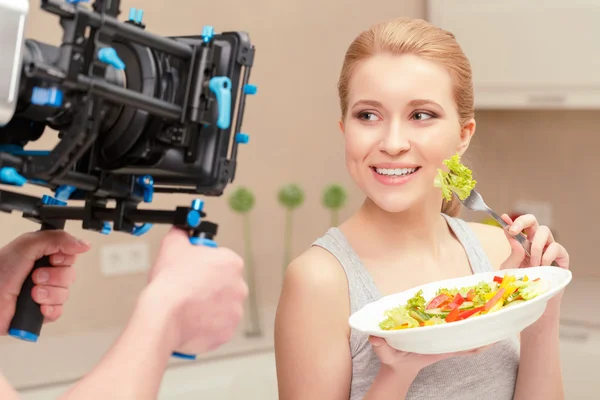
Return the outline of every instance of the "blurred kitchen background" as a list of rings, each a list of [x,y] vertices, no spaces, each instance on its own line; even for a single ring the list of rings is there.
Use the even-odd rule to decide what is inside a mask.
[[[221,198],[205,198],[208,218],[220,224],[218,242],[244,254],[243,217],[250,221],[257,318],[250,311],[235,340],[194,362],[173,361],[162,386],[160,399],[277,399],[273,344],[273,320],[282,278],[286,208],[278,200],[278,191],[287,185],[298,185],[302,200],[292,215],[291,255],[297,255],[330,226],[332,213],[321,201],[329,185],[342,185],[348,196],[338,214],[341,221],[361,204],[363,198],[346,173],[343,156],[343,142],[337,124],[339,112],[336,85],[345,49],[357,34],[375,22],[400,16],[424,18],[454,32],[471,60],[475,74],[477,132],[466,160],[474,168],[479,190],[497,212],[517,213],[534,212],[570,251],[574,279],[566,293],[563,308],[562,357],[567,399],[595,399],[600,391],[597,366],[600,361],[600,316],[596,294],[600,288],[600,271],[596,249],[598,214],[598,152],[600,148],[600,0],[400,0],[327,0],[248,1],[128,0],[122,2],[121,20],[127,19],[130,7],[143,8],[146,29],[160,35],[198,35],[205,24],[213,25],[217,31],[240,30],[249,32],[257,50],[251,81],[259,92],[248,99],[243,131],[250,136],[250,143],[241,148],[237,178]],[[61,321],[44,326],[41,341],[34,345],[7,338],[0,339],[0,368],[27,400],[55,399],[63,389],[91,369],[116,338],[128,318],[137,295],[146,282],[146,271],[154,257],[158,242],[169,227],[157,226],[142,238],[117,233],[106,236],[83,231],[77,223],[69,223],[66,229],[93,242],[93,250],[78,260],[78,277]],[[58,45],[62,34],[57,18],[39,11],[39,1],[32,1],[26,36]],[[1,244],[39,227],[15,215],[2,215]],[[231,209],[228,199],[240,188],[247,188],[254,198],[254,207],[243,215]],[[151,207],[173,207],[190,204],[190,196],[157,196]],[[50,134],[30,147],[48,148],[56,137]],[[484,221],[485,215],[464,213],[466,219]],[[307,155],[300,158],[293,156],[297,151]]]

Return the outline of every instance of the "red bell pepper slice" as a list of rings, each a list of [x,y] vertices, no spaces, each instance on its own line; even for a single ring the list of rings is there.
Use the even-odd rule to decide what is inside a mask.
[[[453,322],[457,321],[459,314],[459,309],[458,307],[454,307],[451,312],[446,316],[445,321],[448,322]]]
[[[487,302],[484,306],[484,311],[488,311],[500,300],[501,300],[504,293],[505,292],[505,288],[501,288],[495,295],[494,297]]]
[[[442,304],[449,299],[449,296],[444,293],[443,293],[433,298],[427,306],[426,309],[433,309],[437,308]]]
[[[461,293],[457,293],[454,298],[452,302],[442,308],[445,311],[452,310],[459,307],[461,305],[462,305],[465,299],[459,294]]]
[[[469,301],[473,301],[476,295],[476,291],[475,293],[474,289],[470,289],[468,293],[467,294],[466,299]]]
[[[503,279],[503,277],[495,276],[494,275],[493,281],[497,283],[502,283]]]
[[[484,310],[484,306],[482,306],[469,310],[465,311],[459,314],[457,319],[459,320],[463,320],[468,318],[474,314],[480,311]]]

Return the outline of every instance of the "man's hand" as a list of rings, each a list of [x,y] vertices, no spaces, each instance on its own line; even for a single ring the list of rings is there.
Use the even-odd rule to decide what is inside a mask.
[[[173,228],[162,241],[156,262],[149,276],[149,284],[144,295],[156,307],[167,307],[173,329],[174,348],[178,351],[190,354],[198,354],[215,349],[231,339],[243,315],[243,304],[248,293],[248,287],[243,277],[243,260],[234,252],[225,248],[213,248],[192,245],[185,231]]]
[[[90,248],[89,243],[79,240],[62,230],[46,230],[23,234],[8,244],[0,250],[0,335],[6,335],[15,311],[17,298],[26,278],[31,271],[36,260],[45,256],[49,256],[51,265],[39,268],[32,277],[35,285],[32,291],[32,299],[41,305],[41,311],[44,316],[44,322],[55,321],[62,315],[64,303],[68,300],[69,286],[75,281],[75,271],[72,267],[78,255],[87,252]]]

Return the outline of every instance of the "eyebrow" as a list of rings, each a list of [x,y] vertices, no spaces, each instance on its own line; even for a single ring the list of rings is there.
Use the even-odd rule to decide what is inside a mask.
[[[362,99],[354,103],[353,107],[357,106],[358,105],[366,105],[376,107],[382,107],[382,104],[379,102],[374,100]]]
[[[434,101],[429,99],[416,99],[409,102],[409,105],[413,107],[417,107],[427,105],[434,105],[443,109],[443,107],[441,105]]]
[[[411,107],[418,107],[426,105],[433,105],[438,107],[443,110],[443,107],[438,103],[432,100],[428,99],[417,99],[410,101],[408,105]],[[379,101],[366,99],[360,99],[354,103],[353,107],[360,105],[366,105],[379,108],[383,107]]]

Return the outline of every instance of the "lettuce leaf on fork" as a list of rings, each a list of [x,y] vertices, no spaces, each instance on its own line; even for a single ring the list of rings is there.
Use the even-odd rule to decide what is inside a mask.
[[[456,154],[449,159],[443,162],[448,169],[448,171],[444,171],[438,168],[438,174],[434,180],[434,187],[441,187],[443,198],[448,201],[451,201],[452,197],[452,192],[456,193],[458,197],[462,200],[466,199],[474,188],[477,182],[472,178],[472,171],[461,163],[460,154]]]

